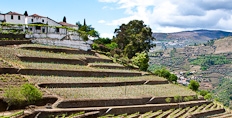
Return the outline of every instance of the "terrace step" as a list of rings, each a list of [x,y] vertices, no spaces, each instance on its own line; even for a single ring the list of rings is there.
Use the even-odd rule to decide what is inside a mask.
[[[220,114],[216,114],[206,117],[209,118],[221,118],[225,117],[226,118],[227,116],[229,117],[227,118],[232,117],[232,114],[229,112],[225,112]]]
[[[12,40],[8,41],[0,41],[0,46],[13,45],[27,44],[31,44],[32,43],[31,40]]]
[[[158,116],[156,117],[159,118],[165,118],[171,113],[175,110],[173,109],[169,109],[171,110],[168,110],[164,112]]]
[[[141,98],[124,98],[118,99],[120,98],[114,99],[95,99],[77,100],[65,100],[58,103],[56,107],[59,108],[80,108],[97,107],[118,106],[135,105],[156,104],[166,104],[166,103],[165,99],[168,97],[145,97]],[[199,103],[200,105],[203,104],[208,104],[210,103],[204,100],[192,100],[194,101],[184,102],[182,103]],[[181,106],[183,104],[181,103],[169,103],[172,104],[177,104]],[[175,97],[169,97],[173,99]],[[191,107],[191,104],[190,105]]]
[[[226,110],[222,108],[220,109],[216,109],[212,110],[202,111],[196,112],[186,118],[195,118],[198,117],[196,118],[200,117],[204,117],[216,114],[224,113],[225,111]]]
[[[113,69],[128,69],[130,68],[120,65],[101,65],[101,63],[97,64],[90,64],[89,62],[88,66],[91,67],[100,68]]]
[[[126,113],[129,114],[137,113],[138,111],[141,113],[145,113],[151,111],[156,111],[161,110],[166,111],[171,109],[180,108],[178,107],[182,108],[199,105],[203,104],[208,101],[199,101],[195,102],[191,101],[193,102],[174,103],[164,104],[154,104],[138,105],[120,106],[114,106],[102,107],[98,107],[80,108],[76,108],[60,109],[62,108],[56,109],[35,109],[35,113],[37,113],[41,112],[41,114],[47,114],[45,115],[60,113],[60,112],[65,113],[71,112],[73,113],[83,111],[87,112],[94,111],[100,111],[100,116],[108,114],[113,114],[117,115]]]
[[[18,72],[19,74],[28,75],[39,75],[56,76],[64,76],[81,77],[123,77],[121,76],[126,77],[141,76],[142,74],[138,72],[117,72],[101,71],[86,71],[70,70],[59,70],[43,69],[19,69]]]
[[[54,58],[38,57],[27,56],[17,55],[17,57],[22,61],[31,62],[35,62],[50,63],[54,63],[65,64],[80,65],[87,65],[87,64],[84,60],[80,59],[70,59]]]
[[[124,82],[101,82],[85,83],[44,83],[38,84],[39,87],[44,88],[70,88],[87,87],[105,87],[120,86],[137,85],[151,85],[164,84],[168,84],[168,81],[128,81]]]
[[[61,48],[54,48],[40,47],[34,47],[26,46],[24,47],[20,47],[20,48],[28,50],[42,51],[46,51],[50,52],[59,53],[74,54],[84,54],[95,55],[95,52],[91,51],[87,51],[75,49]]]

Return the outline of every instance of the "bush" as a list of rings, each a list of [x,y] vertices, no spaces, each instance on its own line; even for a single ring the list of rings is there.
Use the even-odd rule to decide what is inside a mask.
[[[182,96],[174,96],[174,101],[177,102],[181,102],[182,100]]]
[[[184,101],[186,102],[191,100],[187,97],[184,97]]]
[[[169,97],[164,100],[168,103],[172,102],[171,101],[171,97],[170,99]]]
[[[10,106],[14,105],[18,105],[22,104],[25,100],[24,96],[19,92],[20,88],[15,86],[10,86],[10,87],[5,89],[4,92],[4,100],[8,105],[7,110],[8,110]]]
[[[198,82],[194,80],[190,80],[190,84],[188,86],[191,90],[196,91],[198,90],[199,86],[200,86]]]
[[[173,82],[173,81],[176,82],[178,78],[175,74],[171,74],[169,71],[164,68],[160,69],[158,69],[154,71],[154,74],[160,77],[163,77],[167,79],[168,81]]]
[[[172,81],[176,82],[178,78],[175,74],[171,74],[169,78],[169,81],[174,82]]]
[[[40,90],[39,92],[39,89],[34,86],[30,84],[27,83],[21,86],[22,87],[12,86],[10,87],[5,89],[4,92],[4,101],[6,101],[8,105],[8,106],[7,110],[11,105],[19,105],[25,102],[32,103],[42,98],[42,94]]]
[[[212,100],[212,95],[209,93],[207,93],[204,97],[204,99],[208,100]]]
[[[201,90],[200,93],[200,95],[204,96],[208,94],[208,91],[204,90]]]
[[[147,53],[145,52],[141,52],[143,53],[136,53],[136,57],[135,55],[132,59],[132,63],[137,66],[138,66],[140,70],[145,71],[146,71],[149,65],[148,64],[149,58]]]
[[[38,100],[42,98],[42,94],[40,90],[39,92],[39,89],[34,86],[30,84],[27,83],[21,86],[21,88],[20,93],[21,91],[21,93],[26,99],[29,103],[33,103],[33,102]]]

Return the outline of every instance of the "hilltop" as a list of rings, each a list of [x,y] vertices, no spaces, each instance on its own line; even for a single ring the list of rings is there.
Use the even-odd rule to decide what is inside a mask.
[[[194,30],[192,31],[187,31],[172,33],[153,33],[153,37],[157,38],[156,39],[155,43],[156,42],[158,47],[163,49],[166,48],[171,48],[175,47],[176,48],[181,48],[190,45],[200,44],[205,43],[210,40],[213,40],[225,37],[232,36],[232,33],[230,32],[223,31],[217,30]]]

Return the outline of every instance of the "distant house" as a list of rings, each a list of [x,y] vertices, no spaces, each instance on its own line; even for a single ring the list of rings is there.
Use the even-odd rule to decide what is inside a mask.
[[[65,22],[57,22],[54,20],[48,17],[46,17],[36,14],[31,15],[27,16],[14,12],[9,12],[5,14],[0,14],[0,23],[5,22],[5,23],[16,24],[22,24],[10,27],[12,29],[18,29],[21,31],[26,31],[30,32],[26,35],[26,38],[49,38],[62,39],[68,35],[72,35],[72,39],[78,40],[82,39],[78,36],[80,35],[76,32],[70,32],[66,30],[68,29],[61,26],[63,26],[75,29],[76,29],[77,31],[78,27],[77,25],[73,25]],[[6,27],[5,29],[7,29]]]

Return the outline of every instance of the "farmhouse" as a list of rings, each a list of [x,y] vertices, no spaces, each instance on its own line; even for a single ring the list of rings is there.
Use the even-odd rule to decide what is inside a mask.
[[[78,26],[64,22],[58,22],[48,17],[43,16],[36,14],[30,15],[28,16],[14,12],[10,12],[12,11],[9,12],[4,14],[0,14],[0,23],[4,23],[15,24],[10,27],[6,27],[2,26],[2,29],[5,30],[12,30],[12,29],[25,32],[27,31],[26,38],[50,38],[61,39],[68,36],[70,37],[71,36],[73,40],[81,40],[78,33],[69,31],[68,32],[67,28],[71,28],[75,30],[79,29],[78,28]]]

